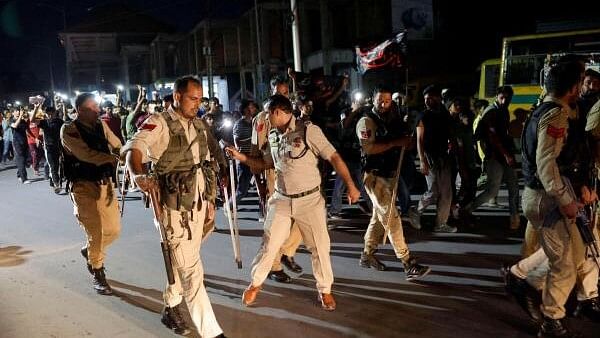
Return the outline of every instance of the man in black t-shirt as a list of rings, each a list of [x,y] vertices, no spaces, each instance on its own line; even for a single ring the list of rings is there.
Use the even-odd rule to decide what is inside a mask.
[[[453,233],[457,231],[456,227],[447,225],[452,200],[451,175],[451,163],[448,151],[449,143],[452,139],[450,131],[451,121],[450,115],[441,102],[441,92],[435,85],[429,85],[423,92],[426,109],[417,119],[417,148],[420,160],[420,169],[426,179],[428,189],[423,195],[418,206],[419,215],[430,205],[435,203],[437,207],[436,222],[433,231],[438,232],[448,232]]]
[[[44,132],[44,142],[45,154],[50,170],[50,186],[54,188],[55,193],[61,192],[60,191],[59,162],[61,150],[60,130],[64,122],[60,117],[57,111],[52,107],[46,107],[46,119],[39,121],[38,125]]]
[[[20,182],[25,184],[32,183],[28,180],[26,166],[27,156],[29,149],[27,139],[27,135],[29,128],[29,117],[27,111],[22,108],[13,112],[13,117],[15,121],[10,125],[13,130],[13,145],[15,156],[15,160],[17,167],[17,176]]]

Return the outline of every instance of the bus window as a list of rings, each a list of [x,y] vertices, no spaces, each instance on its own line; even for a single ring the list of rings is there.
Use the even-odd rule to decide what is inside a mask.
[[[484,97],[492,97],[496,96],[496,91],[499,83],[500,69],[500,64],[490,64],[485,66],[485,78]]]
[[[544,65],[545,55],[528,55],[524,56],[512,56],[507,58],[506,67],[506,75],[504,83],[511,85],[534,85],[539,84],[539,74]]]

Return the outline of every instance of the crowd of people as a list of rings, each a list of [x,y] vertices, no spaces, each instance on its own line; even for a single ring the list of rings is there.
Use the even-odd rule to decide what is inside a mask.
[[[293,258],[301,242],[310,250],[319,299],[324,310],[333,311],[337,307],[332,294],[333,275],[329,254],[329,234],[338,219],[352,217],[342,208],[344,192],[365,213],[371,215],[359,264],[362,268],[387,269],[375,254],[384,237],[388,238],[410,281],[426,276],[432,269],[418,263],[408,248],[402,227],[403,221],[420,230],[422,214],[430,205],[437,205],[432,231],[450,233],[478,225],[472,213],[485,204],[495,205],[502,182],[506,183],[510,217],[506,227],[513,232],[521,229],[521,208],[528,220],[523,251],[524,260],[504,270],[507,288],[534,319],[540,322],[540,337],[571,337],[571,331],[564,325],[565,304],[576,280],[584,281],[576,296],[578,303],[574,312],[600,321],[600,304],[597,291],[598,267],[587,255],[574,223],[584,205],[598,202],[593,180],[600,158],[600,100],[600,74],[590,69],[584,71],[581,61],[563,59],[548,69],[544,95],[531,111],[516,109],[512,120],[509,109],[514,93],[510,86],[499,86],[493,103],[453,94],[453,90],[430,85],[422,90],[423,109],[407,105],[407,95],[380,85],[367,100],[351,94],[349,80],[344,77],[328,94],[317,98],[290,93],[290,84],[296,80],[292,72],[289,79],[275,77],[271,82],[271,97],[263,103],[242,99],[236,112],[224,112],[217,98],[205,98],[198,78],[188,76],[177,79],[172,95],[148,100],[142,86],[135,104],[124,104],[118,91],[116,103],[95,101],[93,94],[79,94],[73,107],[56,97],[50,105],[38,100],[29,107],[13,107],[3,112],[1,162],[15,161],[17,178],[26,185],[28,165],[39,177],[43,174],[57,194],[69,182],[75,213],[89,239],[82,251],[96,291],[101,294],[113,293],[105,278],[103,262],[107,246],[118,237],[121,228],[114,191],[116,163],[125,161],[133,185],[147,194],[157,190],[164,212],[161,221],[166,222],[175,280],[166,287],[163,323],[181,335],[189,332],[181,314],[184,297],[197,331],[207,337],[222,335],[202,282],[203,274],[199,256],[200,242],[214,228],[214,211],[229,182],[229,158],[235,160],[235,191],[231,191],[232,201],[241,202],[254,184],[259,195],[260,219],[264,221],[263,243],[253,263],[251,282],[241,299],[247,307],[255,303],[265,278],[288,284],[292,280],[283,267],[297,273],[303,271]],[[420,171],[427,186],[419,201],[411,201],[411,191]],[[546,283],[528,283],[528,273],[546,264]],[[97,217],[87,214],[99,195],[109,201],[95,207],[106,210]],[[525,184],[521,205],[518,170],[522,161]],[[331,196],[325,194],[324,184],[334,180]],[[558,218],[547,220],[552,208],[559,208]]]

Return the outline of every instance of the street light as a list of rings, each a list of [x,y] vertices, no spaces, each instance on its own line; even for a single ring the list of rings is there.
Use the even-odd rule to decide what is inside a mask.
[[[118,84],[117,86],[116,84],[117,90],[122,91],[124,90],[124,86],[120,84]]]
[[[16,101],[14,102],[15,106],[20,106],[21,104],[21,102],[20,101]]]

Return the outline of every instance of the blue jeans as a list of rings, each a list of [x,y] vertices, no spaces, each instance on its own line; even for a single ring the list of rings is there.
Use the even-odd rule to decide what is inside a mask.
[[[9,160],[9,155],[11,155],[14,157],[13,145],[12,141],[8,140],[5,139],[3,143],[3,151],[0,158],[0,162],[5,162]]]
[[[251,179],[253,175],[251,171],[249,166],[239,162],[237,162],[237,183],[236,198],[236,202],[240,202],[243,198],[247,196],[250,183]]]
[[[342,200],[342,194],[346,191],[346,187],[343,180],[340,175],[336,175],[331,201],[330,209],[330,213],[337,214],[341,212]],[[364,188],[362,176],[362,168],[360,162],[345,162],[348,168],[351,176],[355,184],[359,189],[361,193],[361,198],[366,201],[370,201]]]

